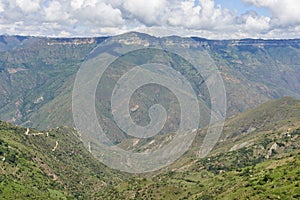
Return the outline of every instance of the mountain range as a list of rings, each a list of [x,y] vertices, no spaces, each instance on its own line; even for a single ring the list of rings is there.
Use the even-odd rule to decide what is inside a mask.
[[[300,39],[278,40],[249,39],[231,40],[211,40],[195,37],[184,38],[176,36],[156,37],[136,32],[131,32],[122,35],[107,37],[81,38],[59,38],[24,36],[0,36],[0,188],[0,199],[300,199],[300,193],[300,150]],[[169,66],[184,76],[192,88],[198,100],[201,116],[194,140],[186,152],[173,163],[161,169],[148,173],[132,174],[109,168],[100,162],[91,152],[95,146],[87,147],[85,134],[74,125],[74,89],[79,71],[90,65],[91,61],[99,56],[117,57],[103,74],[95,90],[95,114],[111,144],[126,151],[137,152],[153,152],[171,141],[180,125],[182,111],[180,101],[171,89],[154,84],[147,85],[135,90],[128,104],[131,119],[140,126],[147,126],[152,119],[150,111],[156,103],[162,105],[168,113],[165,124],[159,134],[146,138],[136,138],[121,130],[114,120],[114,110],[111,106],[111,98],[120,84],[119,79],[137,65],[156,63]],[[205,141],[210,117],[215,115],[225,119],[223,130],[216,144],[207,156],[201,157],[200,147]],[[218,112],[214,105],[215,100],[210,88],[212,73],[222,78],[226,100],[225,105],[226,112]],[[193,57],[205,70],[198,72],[194,63],[176,53],[179,48],[187,57]],[[132,80],[128,76],[125,81]]]
[[[72,118],[72,91],[76,74],[82,63],[93,49],[107,39],[107,37],[91,38],[56,38],[13,36],[0,36],[0,94],[0,119],[24,126],[46,129],[62,125],[74,126]],[[182,38],[174,36],[158,38],[145,34],[132,32],[123,35],[111,37],[110,42],[114,45],[150,47],[171,47],[177,45],[198,52],[204,49],[213,61],[224,82],[227,99],[227,118],[256,106],[271,99],[289,96],[299,98],[300,84],[299,72],[300,56],[300,39],[286,40],[256,40],[252,39],[236,40],[208,40],[201,38]],[[203,100],[210,104],[203,79],[193,78],[193,73],[189,80]],[[149,59],[146,54],[143,59]]]

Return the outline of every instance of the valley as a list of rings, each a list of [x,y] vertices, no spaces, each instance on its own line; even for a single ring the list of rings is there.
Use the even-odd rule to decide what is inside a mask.
[[[0,119],[24,126],[42,129],[47,129],[62,125],[74,126],[72,119],[72,91],[76,74],[81,64],[95,47],[103,42],[108,37],[92,38],[81,38],[67,39],[35,37],[9,36],[1,36],[0,49],[1,53],[0,60],[0,75],[1,79],[0,88],[1,97],[0,102]],[[131,32],[120,36],[116,36],[110,39],[112,45],[124,45],[129,48],[133,45],[150,48],[165,47],[171,49],[179,46],[199,53],[200,59],[204,49],[213,61],[224,81],[227,99],[227,118],[254,107],[268,100],[285,96],[299,97],[299,68],[300,40],[209,40],[197,38],[164,37],[160,38],[135,32]],[[191,73],[188,78],[195,90],[209,108],[210,102],[206,86],[203,82],[203,77],[194,77],[193,72],[181,71],[185,73]],[[147,55],[144,59],[151,61],[151,56]],[[171,98],[167,94],[159,98]],[[138,102],[146,99],[134,99]],[[149,106],[143,108],[148,111]],[[117,137],[116,141],[123,140]],[[176,127],[176,123],[171,124]]]
[[[156,37],[136,32],[109,37],[62,38],[15,36],[0,36],[0,177],[0,199],[300,199],[300,100],[300,39],[278,40],[246,39],[236,40],[209,40],[197,37],[188,38],[175,36],[163,37]],[[182,112],[180,101],[171,89],[154,84],[146,85],[135,90],[131,97],[128,111],[132,121],[141,126],[147,126],[152,119],[149,113],[153,105],[161,104],[167,113],[166,122],[159,134],[146,138],[133,137],[120,129],[114,119],[111,98],[115,92],[114,85],[120,86],[119,79],[135,66],[152,63],[157,63],[169,66],[187,79],[197,98],[201,115],[198,128],[191,130],[195,137],[188,149],[182,156],[169,165],[161,169],[147,173],[128,173],[110,168],[99,161],[100,151],[95,154],[97,148],[92,139],[87,143],[86,134],[74,126],[74,86],[78,71],[88,63],[104,55],[117,57],[103,74],[95,90],[95,114],[112,146],[134,153],[150,153],[170,143],[180,125]],[[224,126],[216,144],[206,157],[201,155],[200,148],[204,143],[210,120],[216,115],[225,119]],[[212,106],[216,99],[212,99],[209,84],[214,84],[213,73],[221,77],[224,84],[226,100],[226,112],[220,112]],[[186,59],[174,53],[179,48],[187,56],[194,56],[202,69],[201,73]],[[122,108],[128,99],[123,98],[117,108]],[[184,89],[179,88],[180,92],[188,95]],[[126,54],[122,53],[131,49],[135,50]]]

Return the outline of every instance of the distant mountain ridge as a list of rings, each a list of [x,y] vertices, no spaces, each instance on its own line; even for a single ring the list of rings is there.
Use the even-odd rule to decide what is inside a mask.
[[[39,42],[45,42],[49,45],[57,44],[66,45],[72,45],[100,43],[105,39],[115,36],[84,37],[70,37],[66,38],[62,37],[56,37],[34,36],[8,35],[0,35],[0,52],[3,51],[9,50],[13,48],[21,48],[32,43]],[[209,39],[198,37],[192,37],[194,36],[188,37],[194,40],[204,46],[210,45],[223,46],[255,46],[261,48],[265,46],[290,46],[294,47],[299,48],[300,44],[300,39],[254,39],[250,38],[240,39],[223,39],[225,40],[219,39],[220,40],[213,39]],[[125,34],[127,38],[129,34],[136,34],[147,39],[152,38],[157,38],[143,33],[133,32],[129,32],[131,33]],[[173,40],[176,38],[182,38],[178,36],[165,36],[159,38],[165,40],[169,39]]]
[[[131,32],[119,36],[87,38],[58,38],[15,36],[0,36],[0,114],[0,119],[27,126],[45,129],[62,125],[73,126],[71,100],[71,96],[75,75],[81,64],[95,47],[108,38],[116,44],[121,44],[126,46],[137,45],[144,47],[182,45],[186,48],[204,48],[214,61],[224,81],[227,94],[228,118],[253,107],[271,99],[287,96],[300,97],[300,39],[282,40],[243,39],[239,40],[209,40],[201,38],[183,38],[176,36],[164,37],[160,38],[137,32]]]

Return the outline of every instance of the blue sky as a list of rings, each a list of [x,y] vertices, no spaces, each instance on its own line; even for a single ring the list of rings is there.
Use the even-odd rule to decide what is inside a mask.
[[[211,39],[256,38],[300,38],[300,19],[299,15],[300,5],[300,0],[70,0],[66,1],[54,0],[0,0],[0,34],[21,35],[31,35],[65,37],[115,35],[130,31],[139,31],[158,36],[174,35],[185,36],[194,36],[205,37]]]
[[[215,3],[216,5],[219,4],[224,8],[226,8],[230,10],[235,11],[235,9],[238,13],[240,15],[250,10],[252,10],[256,12],[260,15],[268,16],[271,17],[270,11],[266,8],[257,7],[250,4],[247,4],[243,2],[240,0],[215,0]]]

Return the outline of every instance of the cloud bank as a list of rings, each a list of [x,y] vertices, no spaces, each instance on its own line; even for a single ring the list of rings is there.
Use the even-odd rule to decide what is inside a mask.
[[[232,38],[300,38],[300,19],[299,15],[300,5],[300,0],[240,0],[247,4],[267,8],[270,12],[272,16],[266,16],[258,15],[254,10],[250,10],[240,15],[233,11],[223,8],[212,0],[100,0],[0,0],[0,34],[11,34],[32,35],[55,36],[64,37],[89,36],[114,35],[130,31],[139,31],[160,36],[167,35],[194,36],[223,39]]]

